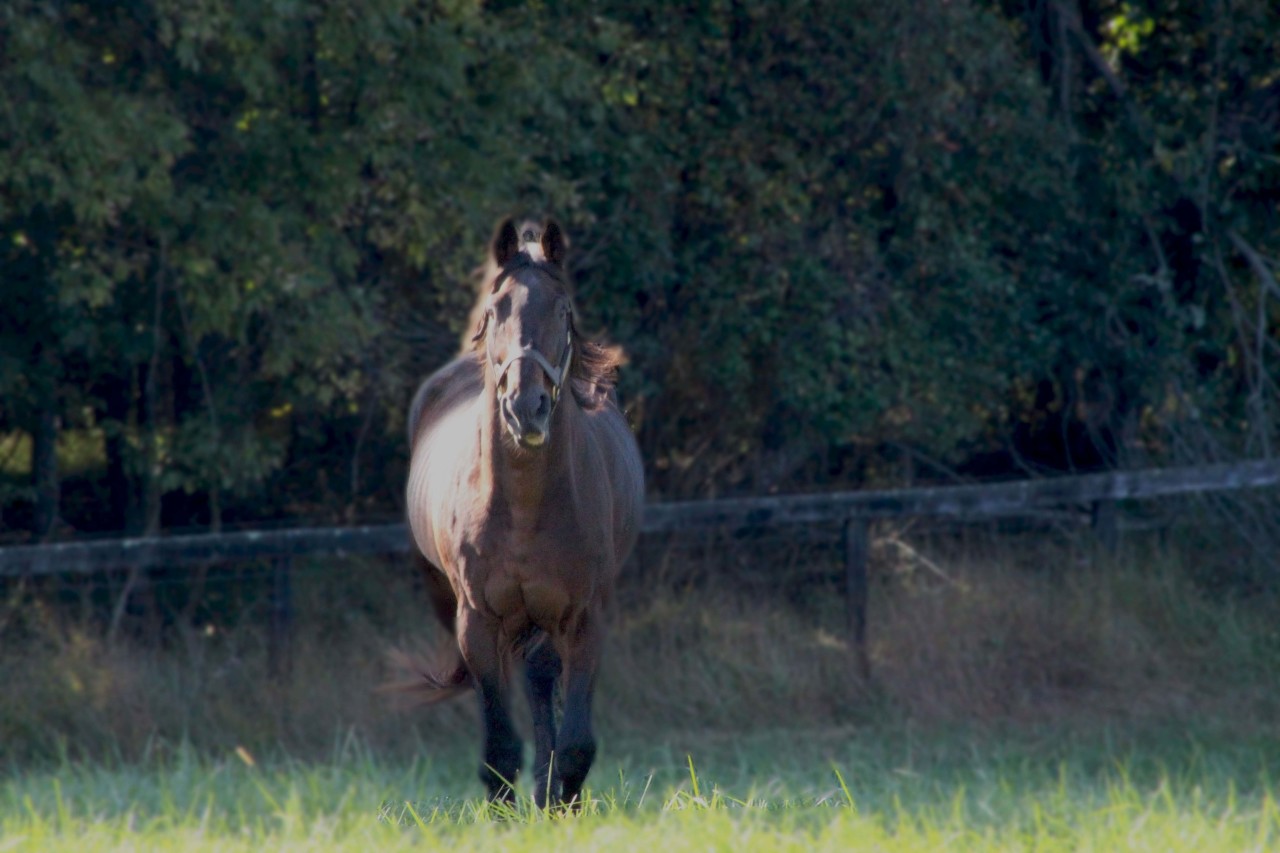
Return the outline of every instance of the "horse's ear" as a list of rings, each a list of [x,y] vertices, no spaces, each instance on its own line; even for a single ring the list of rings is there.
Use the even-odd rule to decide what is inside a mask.
[[[500,269],[506,267],[519,251],[520,246],[519,237],[513,219],[508,217],[499,224],[492,242],[491,248],[494,261]]]
[[[541,245],[544,257],[548,262],[562,267],[567,249],[567,242],[559,225],[555,220],[548,220],[541,236]]]

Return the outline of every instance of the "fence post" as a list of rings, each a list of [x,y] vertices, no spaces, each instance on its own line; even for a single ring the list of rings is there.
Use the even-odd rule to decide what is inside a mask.
[[[849,639],[859,676],[864,680],[870,679],[870,668],[866,645],[866,622],[868,583],[867,578],[867,568],[869,545],[869,522],[866,518],[851,516],[845,519],[842,533],[846,578],[846,587]]]
[[[1118,546],[1118,510],[1116,501],[1105,500],[1094,502],[1092,506],[1092,527],[1099,544],[1107,553],[1114,553]]]
[[[290,631],[293,614],[291,579],[292,558],[288,556],[272,558],[272,575],[269,601],[270,609],[270,621],[268,639],[268,663],[271,676],[278,679],[282,677],[289,671],[291,663],[290,652]]]

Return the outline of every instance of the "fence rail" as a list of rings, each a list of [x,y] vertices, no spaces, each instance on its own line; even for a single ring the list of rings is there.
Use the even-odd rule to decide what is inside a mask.
[[[974,520],[1021,514],[1031,510],[1053,506],[1142,499],[1181,494],[1228,491],[1280,485],[1280,460],[1263,460],[1250,462],[1179,468],[1107,473],[1012,482],[897,490],[824,493],[656,504],[646,511],[645,531],[669,532],[720,527],[769,526],[842,520],[846,518],[939,517]]]
[[[924,517],[976,520],[1019,515],[1054,506],[1075,505],[1092,507],[1104,543],[1114,536],[1114,505],[1118,501],[1280,486],[1280,459],[1249,462],[1123,472],[998,483],[898,490],[820,493],[652,504],[646,510],[642,530],[645,534],[676,533],[721,529],[735,530],[836,522],[842,524],[851,643],[858,656],[860,669],[866,674],[865,638],[869,523],[877,518]],[[121,568],[147,568],[263,558],[275,559],[277,577],[273,595],[273,619],[287,624],[289,611],[289,559],[299,556],[333,556],[408,552],[411,541],[405,524],[354,527],[302,528],[80,541],[0,548],[0,576],[88,573]],[[273,623],[273,638],[282,627]]]
[[[1280,485],[1280,459],[1241,463],[1111,473],[999,483],[897,490],[821,493],[652,504],[646,508],[642,531],[647,534],[676,533],[715,529],[738,529],[905,517],[935,517],[975,520],[1017,515],[1048,507],[1143,499],[1182,494],[1220,492]],[[243,560],[268,557],[323,556],[408,552],[410,544],[405,524],[342,527],[313,527],[78,541],[0,548],[0,576],[87,573],[116,568],[188,565],[217,560]]]

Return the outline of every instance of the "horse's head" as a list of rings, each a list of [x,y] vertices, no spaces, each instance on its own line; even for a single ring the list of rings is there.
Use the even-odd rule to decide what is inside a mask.
[[[550,436],[551,418],[566,384],[574,354],[572,305],[565,279],[563,260],[566,246],[562,232],[554,221],[547,223],[534,251],[527,232],[523,238],[510,218],[499,226],[491,247],[493,266],[498,272],[491,282],[476,340],[483,354],[489,386],[496,393],[501,422],[508,433],[524,449],[543,446]]]

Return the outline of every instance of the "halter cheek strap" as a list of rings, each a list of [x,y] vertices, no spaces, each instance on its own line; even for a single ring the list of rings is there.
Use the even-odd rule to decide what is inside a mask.
[[[499,384],[510,368],[514,363],[521,359],[527,358],[532,360],[541,367],[551,381],[552,386],[551,397],[551,403],[553,408],[558,401],[560,390],[568,374],[572,359],[573,352],[572,343],[572,330],[566,333],[564,353],[559,366],[553,366],[543,354],[533,347],[524,347],[518,352],[507,359],[498,367],[496,377]]]

